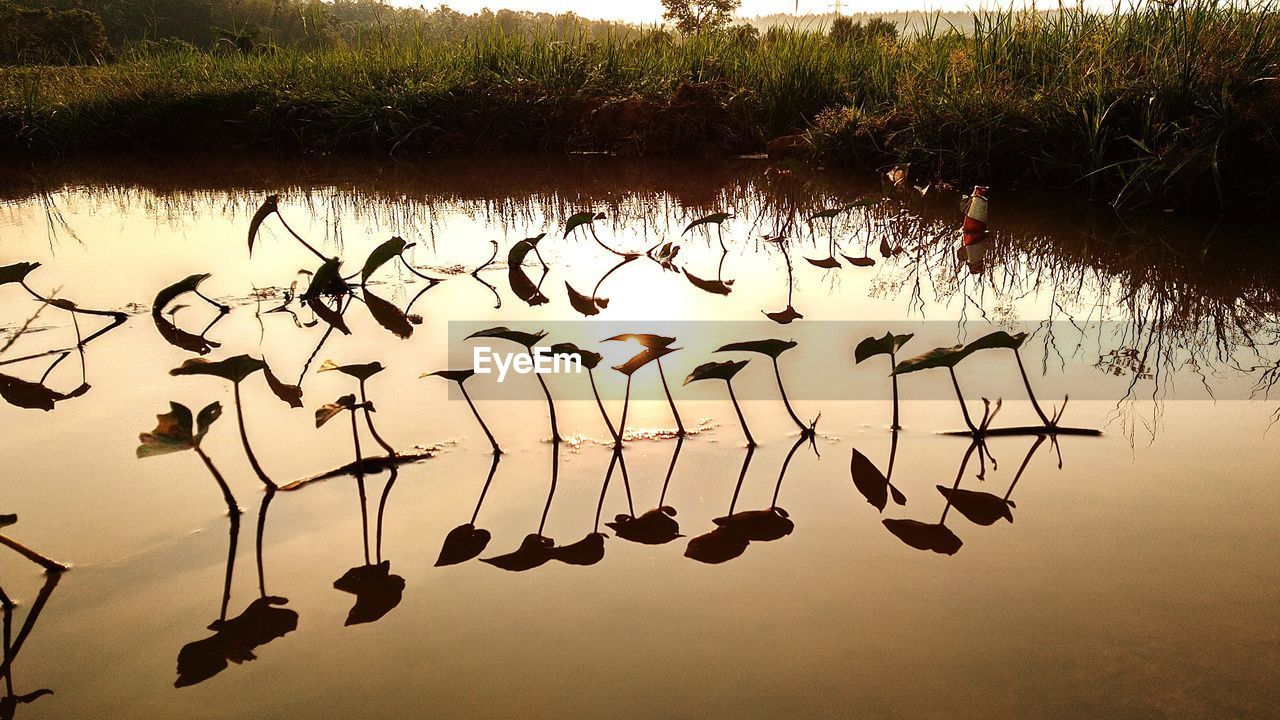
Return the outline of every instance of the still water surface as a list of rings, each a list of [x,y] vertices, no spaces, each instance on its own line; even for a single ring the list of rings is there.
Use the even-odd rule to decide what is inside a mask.
[[[955,260],[960,197],[827,174],[777,173],[752,160],[691,168],[589,158],[384,167],[346,163],[260,165],[199,158],[177,169],[146,165],[38,169],[0,188],[0,265],[32,261],[31,289],[129,317],[78,352],[72,313],[48,306],[0,356],[10,398],[35,381],[61,394],[50,411],[0,404],[0,512],[19,516],[3,534],[73,567],[52,580],[16,553],[0,553],[0,587],[18,606],[7,614],[4,717],[775,717],[1275,717],[1280,699],[1280,494],[1270,386],[1280,288],[1280,259],[1264,235],[1153,218],[1124,223],[1050,200],[993,196],[991,249],[978,276]],[[654,366],[636,372],[621,465],[585,378],[550,378],[563,444],[551,444],[546,403],[529,377],[517,393],[480,376],[466,384],[504,452],[497,462],[466,404],[443,379],[418,377],[468,358],[456,334],[501,324],[607,353],[595,376],[613,424],[620,419],[626,378],[609,368],[640,348],[601,339],[625,331],[675,334],[682,348],[662,361],[688,436],[680,441]],[[893,433],[888,357],[854,364],[853,347],[868,334],[916,332],[897,360],[1001,330],[1032,332],[1020,352],[1046,413],[1072,394],[1061,424],[1102,430],[1101,436],[991,436],[983,446],[944,433],[965,423],[945,369],[902,375],[901,433]],[[245,430],[262,471],[282,486],[353,462],[348,416],[316,428],[315,409],[359,388],[356,379],[319,367],[379,361],[386,369],[366,382],[378,436],[400,453],[429,457],[357,479],[348,473],[268,495],[241,447],[231,382],[168,373],[198,354],[166,340],[150,310],[160,290],[196,273],[211,273],[198,289],[230,313],[187,293],[159,314],[193,338],[206,328],[211,361],[242,354],[264,358],[282,382],[303,387],[303,409],[279,401],[258,373],[241,385]],[[403,257],[435,287],[396,259],[379,268],[364,290],[422,319],[401,339],[376,319],[358,288],[338,333],[286,292],[321,263],[272,215],[248,252],[250,218],[272,192],[289,227],[352,274],[393,234],[415,244]],[[245,513],[233,520],[210,473],[193,451],[138,459],[134,450],[170,402],[224,408],[202,445]],[[985,398],[1004,400],[992,427],[1039,425],[1008,349],[992,349],[956,366],[975,423]],[[771,337],[799,342],[779,360],[799,417],[821,416],[810,444],[779,402],[767,356],[710,354],[721,343]],[[721,383],[680,384],[702,362],[752,358],[733,383],[757,447],[750,451]],[[892,485],[906,500],[877,509],[851,474],[860,456],[886,473],[892,453]],[[944,525],[961,545],[919,550],[886,528],[885,518]],[[0,287],[0,348],[40,305],[13,282]],[[490,535],[478,557],[437,567],[446,535],[471,521]],[[675,511],[646,544],[608,525],[663,505]],[[760,511],[752,528],[702,539],[722,563],[699,561],[698,542],[730,512]],[[536,533],[563,549],[523,572],[529,553],[505,557]],[[609,303],[587,318],[571,304],[567,285]],[[511,248],[545,231],[537,253],[510,267]],[[564,237],[565,219],[588,209],[601,219]],[[863,198],[876,200],[824,222],[807,217]],[[733,218],[683,233],[689,221],[723,210]],[[108,324],[107,318],[74,315],[83,337]],[[789,306],[804,317],[785,326],[765,317]],[[359,417],[364,457],[383,453]],[[838,270],[813,265],[834,239]],[[973,505],[1006,498],[995,518]],[[948,503],[959,489],[991,495]],[[840,255],[877,261],[857,268]]]

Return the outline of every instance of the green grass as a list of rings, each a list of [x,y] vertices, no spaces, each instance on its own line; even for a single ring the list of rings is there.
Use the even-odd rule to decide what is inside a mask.
[[[0,152],[64,153],[190,146],[399,154],[545,149],[723,153],[762,149],[766,140],[794,129],[806,130],[819,161],[868,165],[910,161],[920,180],[1075,188],[1120,204],[1189,202],[1199,206],[1254,205],[1280,188],[1280,14],[1270,5],[1226,5],[1200,0],[1123,13],[1096,14],[1072,8],[1045,14],[984,12],[967,34],[936,25],[917,36],[841,45],[809,30],[776,31],[756,39],[726,32],[679,39],[635,30],[588,41],[584,35],[505,36],[496,29],[447,42],[416,36],[411,26],[368,37],[348,48],[304,51],[285,48],[250,56],[188,50],[131,54],[99,67],[0,68]]]

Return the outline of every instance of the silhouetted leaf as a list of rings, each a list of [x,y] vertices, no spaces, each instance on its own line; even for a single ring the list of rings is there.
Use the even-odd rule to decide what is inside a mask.
[[[1002,518],[1014,522],[1010,508],[1015,507],[1013,503],[994,494],[936,485],[937,489],[951,504],[956,510],[973,523],[983,526],[989,526]]]
[[[873,266],[877,263],[874,259],[866,256],[858,257],[854,257],[841,254],[851,265],[858,267],[868,267]]]
[[[137,457],[142,458],[197,448],[213,422],[217,420],[221,413],[221,403],[212,403],[200,411],[197,422],[193,422],[191,410],[180,403],[170,402],[170,412],[157,415],[157,427],[150,432],[140,434],[139,438],[140,444],[136,451]]]
[[[735,558],[741,556],[749,544],[749,540],[737,529],[731,526],[720,526],[709,532],[690,539],[683,556],[702,562],[710,564],[719,564]]]
[[[962,540],[944,525],[926,523],[909,519],[884,519],[883,524],[890,532],[911,547],[922,550],[929,550],[939,554],[954,555],[962,545]]]
[[[662,347],[646,348],[622,364],[612,367],[628,377],[645,365],[679,349],[666,346]]]
[[[318,428],[322,426],[334,417],[344,411],[358,409],[367,405],[370,412],[374,409],[370,403],[358,404],[354,394],[348,394],[339,398],[334,402],[325,404],[316,410],[315,415],[316,428]]]
[[[604,213],[595,213],[589,212],[581,212],[570,216],[566,221],[566,228],[563,236],[567,238],[572,231],[580,226],[594,222],[595,220],[604,219]]]
[[[568,293],[569,302],[574,309],[585,316],[592,316],[598,314],[601,306],[598,302],[596,298],[583,295],[575,290],[568,282],[564,283]]]
[[[278,211],[278,195],[268,195],[264,202],[255,213],[250,223],[248,231],[248,245],[249,253],[251,254],[258,231],[263,221],[271,214]]]
[[[361,271],[361,285],[367,283],[369,279],[382,265],[398,256],[409,246],[401,237],[395,236],[376,247],[369,255]]]
[[[764,542],[776,540],[789,535],[794,529],[794,522],[790,520],[786,511],[781,508],[774,507],[766,509],[743,511],[727,516],[713,519],[714,524],[723,527],[732,527],[752,542]]]
[[[637,517],[624,514],[618,514],[613,522],[605,522],[619,537],[632,542],[651,545],[665,544],[681,536],[678,522],[674,518],[676,512],[672,507],[653,508]]]
[[[333,361],[327,358],[318,369],[317,372],[338,371],[342,373],[361,380],[365,380],[381,372],[385,369],[378,361],[362,364],[351,364],[339,366]]]
[[[894,374],[904,374],[937,367],[953,367],[967,356],[964,346],[956,345],[957,346],[936,348],[920,355],[898,363],[894,370]]]
[[[16,523],[18,518],[16,514],[0,514],[0,528],[10,526]]]
[[[375,564],[359,566],[348,571],[333,584],[335,589],[356,595],[355,603],[348,613],[344,625],[349,626],[374,622],[383,617],[401,602],[405,585],[404,578],[391,573],[389,560]]]
[[[373,318],[383,327],[401,339],[408,339],[413,334],[413,327],[408,318],[397,306],[377,296],[366,287],[363,290],[364,300]]]
[[[692,222],[682,231],[682,235],[687,233],[692,229],[699,226],[709,224],[714,224],[719,225],[724,221],[732,217],[729,213],[717,212],[698,219]]]
[[[454,382],[462,383],[477,373],[474,369],[461,369],[459,370],[445,370],[428,373],[421,375],[420,377],[438,376]]]
[[[540,233],[539,235],[519,241],[513,245],[508,254],[508,266],[512,268],[521,265],[528,254],[536,248],[537,243],[544,238],[546,233]]]
[[[743,351],[760,353],[776,359],[784,352],[797,346],[797,341],[786,341],[778,339],[761,340],[730,343],[720,347],[715,352]]]
[[[818,219],[831,219],[841,214],[848,209],[845,207],[834,207],[832,208],[828,208],[811,215],[808,219],[808,223]]]
[[[177,376],[204,375],[219,377],[237,384],[253,373],[264,369],[267,365],[261,360],[244,354],[218,361],[211,361],[201,358],[193,358],[185,361],[177,368],[170,370],[170,375]]]
[[[640,334],[628,333],[606,338],[605,341],[634,341],[646,348],[654,349],[668,346],[675,342],[676,338],[651,334]]]
[[[789,305],[783,310],[774,312],[766,312],[762,311],[766,317],[779,324],[788,324],[797,319],[803,319],[803,315],[796,311],[793,306]]]
[[[835,269],[840,267],[839,261],[833,256],[820,259],[805,258],[806,261],[812,265],[826,269]]]
[[[599,353],[579,348],[574,343],[559,343],[552,345],[551,350],[554,355],[569,355],[579,358],[583,367],[589,370],[593,369],[599,365],[603,358]]]
[[[531,348],[546,337],[546,332],[541,330],[536,333],[531,333],[509,329],[504,326],[498,326],[473,333],[465,339],[488,338],[504,339],[522,345],[527,348]]]
[[[553,547],[550,552],[552,559],[571,565],[584,566],[594,565],[602,560],[605,552],[604,543],[606,535],[598,532],[592,532],[579,541],[563,546]]]
[[[20,262],[5,266],[0,267],[0,285],[23,282],[27,276],[41,265],[39,262]]]
[[[320,298],[312,298],[305,301],[315,314],[318,317],[334,328],[346,335],[352,335],[345,322],[341,313],[331,308]]]
[[[731,291],[732,280],[724,281],[703,279],[692,274],[686,268],[682,271],[692,285],[710,294],[728,295]]]
[[[883,258],[890,258],[893,254],[893,249],[887,238],[882,236],[879,245],[879,252]]]
[[[317,299],[325,295],[332,294],[346,284],[342,282],[340,270],[342,262],[337,258],[330,258],[324,262],[320,268],[313,275],[307,290],[301,297],[302,300],[310,300]]]
[[[883,511],[887,505],[889,482],[880,470],[866,457],[855,448],[852,452],[850,467],[851,476],[856,488],[870,504],[879,511]]]
[[[892,497],[895,503],[900,506],[904,506],[906,504],[907,500],[906,496],[897,488],[890,484],[889,489]]]
[[[263,372],[270,390],[281,400],[288,404],[292,408],[303,408],[302,398],[303,394],[300,386],[287,384],[278,379],[269,366],[264,363]]]
[[[683,384],[687,385],[692,382],[713,379],[718,379],[728,381],[750,362],[742,359],[742,361],[709,362],[698,366],[688,375]]]
[[[526,571],[540,566],[551,560],[551,552],[555,542],[551,539],[537,534],[531,534],[526,536],[517,550],[508,554],[491,558],[482,558],[481,561],[508,571]]]
[[[914,334],[895,335],[887,332],[884,337],[880,338],[869,337],[859,342],[855,349],[855,363],[859,363],[871,357],[882,354],[891,354],[895,353],[912,338]]]
[[[965,355],[981,350],[995,348],[1005,348],[1016,349],[1020,347],[1027,337],[1027,333],[1019,333],[1012,335],[1004,331],[995,331],[963,346]]]
[[[64,399],[63,395],[43,385],[0,373],[0,398],[17,407],[28,409],[53,410],[57,401]]]
[[[454,528],[447,534],[434,566],[440,567],[458,564],[468,561],[477,557],[485,550],[492,536],[488,530],[476,527],[469,522]]]
[[[152,308],[153,315],[158,315],[173,300],[182,295],[197,290],[200,284],[210,277],[209,272],[191,275],[161,290],[155,297]]]

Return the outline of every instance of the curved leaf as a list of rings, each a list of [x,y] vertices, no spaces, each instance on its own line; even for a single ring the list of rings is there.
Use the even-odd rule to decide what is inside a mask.
[[[49,411],[53,410],[56,403],[65,398],[62,394],[43,385],[0,373],[0,398],[16,407]]]
[[[687,269],[683,269],[684,274],[691,284],[700,289],[711,294],[728,295],[731,291],[732,280],[724,281],[703,279],[692,274]]]
[[[510,250],[508,256],[508,266],[513,267],[521,265],[529,252],[535,250],[537,243],[545,237],[545,232],[532,237],[521,240],[514,244]]]
[[[715,352],[743,351],[760,353],[776,359],[784,352],[797,346],[797,341],[785,341],[778,339],[760,340],[731,343],[720,347]]]
[[[989,493],[937,485],[937,489],[961,515],[972,522],[982,526],[989,526],[1002,518],[1013,523],[1011,508],[1014,504],[999,496]]]
[[[718,225],[733,216],[728,213],[722,212],[716,212],[693,221],[682,231],[682,235],[687,233],[692,229],[696,227],[708,224],[714,224]]]
[[[541,292],[539,286],[534,283],[519,265],[509,265],[508,272],[508,281],[513,293],[521,300],[525,302],[531,307],[547,303],[549,299]]]
[[[893,374],[904,374],[937,367],[953,367],[968,355],[964,346],[957,345],[950,347],[939,347],[917,356],[900,362],[894,369]]]
[[[889,482],[882,472],[865,456],[855,448],[852,452],[850,467],[851,477],[857,489],[869,503],[879,511],[883,511],[887,505]]]
[[[317,299],[324,295],[336,294],[338,291],[345,290],[345,284],[342,280],[340,271],[341,260],[337,258],[330,258],[324,262],[321,267],[312,275],[307,291],[301,296],[301,300],[308,300]]]
[[[347,326],[341,313],[330,307],[320,298],[312,298],[305,301],[315,315],[345,335],[351,335],[351,331]]]
[[[728,381],[750,362],[748,360],[737,361],[709,362],[698,366],[688,375],[683,384],[687,385],[692,382],[713,379],[718,379]]]
[[[300,385],[288,385],[277,378],[268,365],[264,361],[263,370],[268,386],[277,397],[295,409],[303,407],[302,399],[303,395]]]
[[[535,333],[513,330],[503,326],[497,326],[473,333],[464,339],[487,338],[503,339],[531,348],[546,337],[546,332],[541,330]]]
[[[5,266],[0,267],[0,285],[23,282],[27,276],[41,265],[39,262],[20,262]]]
[[[788,305],[783,311],[769,312],[762,311],[764,315],[773,321],[779,324],[788,324],[797,319],[803,319],[804,316],[795,310],[793,306]]]
[[[836,269],[840,267],[839,261],[833,256],[825,258],[819,259],[803,258],[809,263],[814,266],[826,269]]]
[[[251,220],[248,231],[248,248],[251,255],[258,230],[262,223],[269,215],[278,211],[278,195],[268,195]]]
[[[879,245],[879,251],[882,257],[887,259],[893,256],[893,249],[887,238],[882,236]]]
[[[373,409],[371,405],[367,403],[363,404],[357,404],[355,394],[349,394],[341,397],[331,403],[327,403],[323,405],[315,411],[315,421],[317,429],[321,427],[335,416],[346,410],[354,410],[367,405],[371,411]]]
[[[364,299],[372,317],[383,327],[401,339],[408,339],[413,333],[413,327],[409,319],[397,306],[373,293],[366,287],[362,290]]]
[[[629,376],[645,365],[657,359],[680,349],[667,346],[662,347],[646,348],[622,364],[613,367],[613,369]]]
[[[370,363],[362,364],[352,364],[339,366],[331,360],[327,358],[318,369],[317,372],[337,371],[360,380],[366,380],[375,375],[381,372],[385,369],[380,362],[375,361]]]
[[[852,266],[859,267],[868,267],[873,266],[877,263],[874,259],[866,256],[858,257],[854,257],[841,254]]]
[[[409,245],[405,240],[397,236],[393,236],[392,238],[382,243],[370,253],[361,271],[361,285],[367,283],[370,277],[385,263],[400,255]]]
[[[567,238],[574,230],[580,226],[594,222],[595,220],[604,219],[604,213],[595,213],[587,211],[571,215],[566,221],[566,228],[564,232],[564,237]]]
[[[197,448],[212,424],[221,415],[221,405],[215,401],[200,411],[197,426],[189,408],[176,402],[170,402],[170,412],[157,415],[157,427],[150,432],[139,434],[140,444],[136,451],[137,457],[142,458]]]
[[[200,284],[210,277],[209,272],[191,275],[161,290],[155,297],[152,308],[152,315],[160,315],[168,304],[181,295],[197,290]]]
[[[581,349],[572,343],[560,343],[552,345],[551,350],[554,355],[569,355],[579,358],[583,367],[591,370],[598,366],[603,358],[601,354],[588,350]]]
[[[966,356],[967,355],[980,350],[995,348],[1004,348],[1015,349],[1020,348],[1027,336],[1026,332],[1012,335],[1004,331],[995,331],[969,343],[964,346]]]
[[[922,550],[929,550],[939,554],[954,555],[962,545],[962,540],[944,525],[924,523],[909,519],[886,519],[881,521],[889,531],[909,546]]]
[[[885,336],[881,338],[869,337],[859,342],[855,349],[854,355],[856,364],[876,355],[895,353],[912,338],[914,334],[896,335],[887,332]]]
[[[677,338],[645,333],[641,334],[628,333],[614,336],[605,339],[605,341],[623,341],[621,342],[634,341],[649,349],[655,349],[670,346]]]
[[[421,375],[422,378],[433,376],[441,377],[454,382],[463,383],[477,372],[473,369],[460,369],[458,370],[443,370]]]
[[[566,281],[565,286],[567,290],[570,304],[574,309],[585,316],[593,316],[599,313],[602,306],[598,300],[594,297],[589,297],[582,294],[577,291]]]
[[[169,375],[178,376],[205,375],[219,377],[237,384],[253,373],[266,368],[266,364],[262,360],[243,354],[218,361],[212,361],[202,358],[192,358],[185,361],[177,368],[171,369]]]
[[[18,518],[16,514],[0,514],[0,528],[10,526],[16,523]]]

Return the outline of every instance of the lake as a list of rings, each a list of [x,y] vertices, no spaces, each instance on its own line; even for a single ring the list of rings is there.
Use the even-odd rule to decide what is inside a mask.
[[[1276,402],[1266,392],[1279,377],[1280,255],[1273,228],[1189,220],[1173,214],[1117,217],[1102,208],[992,188],[988,233],[959,259],[964,193],[768,164],[761,160],[656,162],[585,156],[424,161],[420,164],[206,157],[23,167],[0,183],[0,266],[12,266],[0,287],[0,513],[18,516],[0,535],[71,568],[53,575],[17,553],[0,549],[0,586],[14,604],[5,615],[4,717],[592,717],[1193,718],[1274,717],[1280,700],[1280,502]],[[590,373],[477,375],[460,384],[430,372],[471,368],[477,346],[514,358],[534,332],[603,356]],[[272,194],[279,202],[251,234],[255,215]],[[230,514],[215,472],[243,513]],[[787,341],[716,352],[726,343]],[[901,430],[892,430],[896,376]]]

